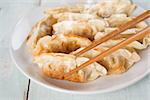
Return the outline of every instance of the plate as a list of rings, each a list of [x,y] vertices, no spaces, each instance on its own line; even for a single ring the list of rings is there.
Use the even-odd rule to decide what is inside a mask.
[[[35,8],[27,14],[19,21],[14,30],[15,30],[13,37],[12,35],[12,40],[10,44],[10,53],[13,61],[16,65],[16,66],[25,76],[29,78],[36,83],[48,88],[51,89],[58,91],[69,93],[80,94],[91,94],[109,92],[114,91],[119,89],[124,88],[136,82],[141,79],[145,76],[150,73],[150,52],[150,47],[147,49],[140,52],[142,59],[137,63],[130,69],[126,72],[120,75],[113,75],[109,76],[101,77],[96,80],[92,81],[88,83],[76,83],[67,81],[59,80],[48,78],[42,74],[41,70],[39,69],[37,65],[32,63],[31,58],[31,57],[28,52],[27,52],[25,43],[21,44],[18,43],[20,43],[19,41],[23,39],[23,38],[19,37],[24,33],[28,33],[31,29],[31,27],[35,24],[37,20],[41,19],[43,15],[43,11],[48,8]],[[143,9],[138,6],[138,7],[134,13],[134,15],[137,15],[144,11],[144,9]],[[50,7],[59,6],[62,4],[55,4],[51,3],[50,6]],[[14,46],[15,45],[19,45],[22,46],[18,49],[15,49]],[[15,34],[17,30],[18,33],[19,31],[20,36]],[[91,2],[86,2],[87,5],[91,4]],[[22,27],[26,25],[29,27]],[[74,4],[73,2],[70,3]],[[80,2],[75,2],[78,3]]]

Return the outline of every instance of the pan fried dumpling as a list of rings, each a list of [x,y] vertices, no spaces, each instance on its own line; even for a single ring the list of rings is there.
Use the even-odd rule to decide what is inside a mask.
[[[126,59],[124,57],[115,55],[115,56],[110,55],[108,56],[103,58],[102,60],[98,61],[100,64],[104,65],[107,70],[108,70],[108,74],[112,73],[111,74],[121,73],[126,71],[125,67]],[[91,58],[90,59],[100,54],[103,50],[102,49],[104,48],[97,48],[99,49],[94,49],[90,50],[87,52],[86,52],[80,56]],[[77,51],[78,51],[82,49],[78,49]],[[107,49],[109,48],[105,48],[103,49]]]
[[[82,57],[77,57],[77,58],[74,56],[69,54],[55,53],[48,53],[35,57],[35,58],[34,62],[38,64],[42,69],[45,75],[49,77],[60,79],[62,79],[62,75],[65,73],[66,73],[80,65],[85,62],[89,60],[88,58]],[[83,69],[74,74],[65,80],[68,80],[78,82],[86,82],[92,80],[94,80],[100,76],[103,76],[107,74],[107,70],[101,65],[95,62],[96,63],[93,63],[89,65]]]
[[[113,0],[102,0],[104,1],[100,1],[100,3],[94,5],[88,8],[87,9],[85,12],[90,13],[94,14],[93,13],[98,15],[102,17],[107,17],[111,16],[111,13],[112,15],[115,11],[115,6]]]
[[[132,18],[131,17],[127,17],[127,15],[125,14],[115,14],[111,15],[109,18],[105,19],[108,21],[109,25],[113,27],[117,27],[131,20]]]
[[[90,65],[81,70],[82,71],[83,71],[86,82],[87,80],[89,80],[87,81],[94,80],[100,76],[103,76],[107,74],[107,70],[101,65],[95,62],[96,63],[93,63]],[[90,59],[83,57],[78,57],[76,58],[77,66],[79,66]]]
[[[85,47],[89,45],[90,43],[91,45],[91,41],[89,39],[77,36],[72,35],[68,35],[59,34],[55,35],[51,36],[53,37],[47,36],[46,36],[40,39],[37,44],[36,48],[33,51],[33,55],[38,55],[44,52],[59,52],[68,53],[81,47]]]
[[[102,61],[101,59],[101,64],[102,64],[106,67],[108,71],[108,75],[116,74],[120,74],[126,71],[125,62],[126,64],[126,59],[124,57],[120,56],[108,56],[110,57],[105,57]]]
[[[61,21],[63,22],[59,22],[53,25],[53,28],[55,33],[53,34],[72,34],[81,36],[91,39],[93,39],[94,36],[92,32],[92,29],[88,22],[84,21]]]
[[[134,49],[130,48],[128,49],[120,49],[113,53],[103,58],[102,60],[98,61],[98,62],[106,67],[108,71],[108,74],[117,74],[122,73],[128,70],[128,67],[129,69],[132,65],[140,60],[140,57]],[[86,57],[91,59],[91,58],[95,57],[100,54],[104,51],[108,49],[107,47],[102,47],[100,48],[96,48],[88,51],[81,55],[80,56]],[[74,52],[71,53],[73,54],[75,54],[84,48],[81,48],[79,49]]]
[[[31,47],[31,50],[35,48],[38,40],[42,37],[46,35],[52,35],[52,31],[51,33],[52,29],[52,26],[55,22],[56,24],[56,19],[51,16],[47,16],[49,17],[46,17],[38,22],[33,28],[29,35],[27,40],[27,44],[29,47],[30,49]]]
[[[92,19],[87,22],[88,21],[66,21],[58,22],[58,23],[53,25],[53,28],[55,32],[55,34],[59,33],[64,34],[73,34],[89,38],[89,39],[93,39],[95,34],[100,31],[103,31],[108,25],[107,21],[106,21],[102,19]]]
[[[87,21],[91,19],[97,19],[98,17],[98,16],[90,14],[84,13],[75,13],[68,12],[64,13],[61,13],[57,14],[54,16],[57,20],[59,22],[68,20],[81,21]]]
[[[124,56],[127,60],[126,65],[126,66],[128,70],[131,66],[132,67],[133,64],[139,61],[140,61],[141,58],[137,51],[133,48],[131,47],[128,47],[125,49],[123,49],[127,51],[123,54]],[[128,56],[125,55],[127,55],[128,53]],[[125,54],[125,53],[126,53],[127,54]]]
[[[32,50],[32,53],[35,57],[35,55],[39,55],[39,54],[48,52],[49,50],[48,42],[49,43],[51,41],[52,37],[50,36],[45,36],[41,38],[40,38],[37,43],[36,47]]]
[[[46,76],[60,79],[62,78],[63,73],[68,72],[72,69],[76,68],[75,56],[66,54],[58,53],[44,53],[40,55],[35,57],[34,59],[34,63],[38,64],[39,67],[43,69],[42,70]]]
[[[113,14],[125,14],[130,15],[136,7],[136,6],[135,4],[131,4],[133,3],[129,0],[101,0],[103,1],[99,1],[101,2],[88,8],[85,12],[89,13],[93,13],[98,15],[102,17],[109,17]]]
[[[92,19],[88,21],[92,28],[94,34],[96,34],[98,32],[104,31],[105,28],[109,26],[108,22],[102,19]]]
[[[133,4],[131,0],[114,0],[117,1],[115,13],[124,13],[128,15],[131,15],[134,10],[135,10],[136,6],[137,5]]]
[[[94,40],[98,40],[105,36],[107,34],[104,32],[97,32],[94,37]]]
[[[124,72],[128,70],[128,68],[132,66],[132,65],[140,60],[140,56],[135,52],[131,52],[126,49],[119,49],[119,50],[110,55],[106,57],[104,57],[104,58],[101,62],[106,68],[107,66],[108,72],[108,74],[119,74]]]

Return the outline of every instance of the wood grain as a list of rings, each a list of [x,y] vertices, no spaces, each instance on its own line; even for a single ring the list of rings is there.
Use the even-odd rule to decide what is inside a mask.
[[[13,5],[6,6],[2,6],[0,12],[0,70],[0,100],[25,100],[26,98],[27,91],[28,85],[28,78],[27,78],[19,71],[17,69],[13,63],[10,57],[9,52],[9,41],[13,31],[13,29],[15,25],[18,21],[24,14],[25,13],[30,10],[33,6],[27,5],[17,5],[13,4]]]

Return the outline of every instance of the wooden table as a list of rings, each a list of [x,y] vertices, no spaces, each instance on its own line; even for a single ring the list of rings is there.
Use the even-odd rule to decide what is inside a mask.
[[[67,94],[54,91],[41,86],[31,81],[26,77],[16,68],[11,59],[9,53],[9,41],[13,31],[13,29],[18,20],[28,11],[35,7],[39,6],[40,5],[44,6],[53,1],[51,0],[41,0],[43,1],[37,0],[0,0],[0,100],[67,100],[79,100],[83,99],[88,100],[146,100],[150,99],[150,74],[139,82],[127,88],[111,93],[100,94],[92,95],[81,95]],[[150,0],[133,0],[138,4],[142,6],[142,7],[146,9],[150,9]]]

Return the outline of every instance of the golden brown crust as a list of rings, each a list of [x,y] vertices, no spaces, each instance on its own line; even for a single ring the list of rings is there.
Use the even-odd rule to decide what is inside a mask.
[[[84,76],[81,76],[76,73],[74,74],[73,74],[68,78],[64,79],[67,80],[75,82],[86,82],[84,78]]]
[[[30,49],[32,53],[32,50],[36,47],[37,43],[38,40],[44,36],[48,35],[52,35],[52,26],[55,22],[56,24],[56,19],[55,18],[51,16],[47,16],[47,17],[42,19],[35,24],[37,25],[34,25],[30,33],[29,34],[28,38],[27,39],[27,45]]]
[[[77,49],[81,47],[85,47],[89,45],[90,43],[91,45],[91,41],[89,39],[82,37],[74,35],[65,35],[60,34],[56,35],[51,36],[53,37],[47,36],[46,36],[42,38],[38,41],[37,45],[33,51],[33,55],[40,55],[41,53],[52,52],[58,53],[56,52],[68,53]]]
[[[51,65],[43,67],[42,68],[43,72],[46,76],[59,79],[63,79],[62,75],[64,74],[64,67],[62,66],[58,69],[57,70],[53,70],[49,67],[51,67]]]
[[[53,69],[53,67],[52,69],[53,65],[48,65],[50,66],[46,66],[42,67],[42,70],[44,74],[48,77],[59,79],[63,80],[63,76],[65,73],[65,66],[59,66],[59,68],[57,69]],[[67,78],[64,79],[67,80],[75,82],[85,82],[84,76],[80,76],[80,75],[76,73]]]
[[[83,57],[75,57],[75,56],[70,54],[54,53],[45,53],[43,54],[39,55],[41,56],[36,56],[35,60],[33,61],[36,63],[41,67],[44,74],[48,77],[50,77],[58,79],[63,79],[63,75],[73,69],[80,65],[86,61],[90,59]],[[100,76],[106,75],[107,73],[106,69],[102,66],[99,64],[95,62],[95,63],[88,66],[82,70],[79,71],[75,73],[69,77],[68,77],[64,79],[67,80],[77,82],[87,82],[89,80],[93,80],[99,77]],[[97,72],[95,75],[94,72]]]

